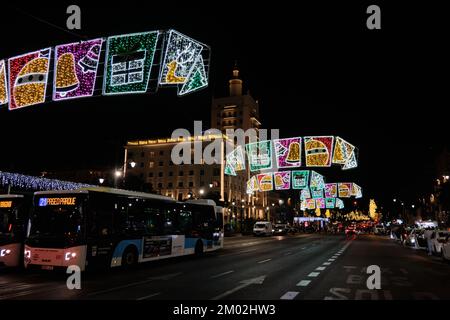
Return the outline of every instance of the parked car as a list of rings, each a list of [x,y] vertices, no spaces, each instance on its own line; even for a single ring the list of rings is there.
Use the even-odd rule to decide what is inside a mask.
[[[424,229],[414,228],[407,237],[404,244],[408,246],[410,246],[416,249],[426,249],[427,247],[427,241],[424,236]]]
[[[373,231],[375,235],[385,235],[386,233],[386,227],[385,229],[384,225],[378,224],[379,225],[375,225]]]
[[[273,234],[276,235],[282,235],[287,234],[288,230],[288,228],[286,224],[275,224],[273,228],[274,230]]]
[[[442,248],[443,244],[447,242],[447,237],[450,233],[449,231],[445,230],[435,230],[431,236],[432,249],[432,253],[438,255],[442,254]]]
[[[256,222],[254,226],[253,231],[254,236],[272,236],[274,231],[273,227],[271,222],[265,221],[259,221],[261,222]]]

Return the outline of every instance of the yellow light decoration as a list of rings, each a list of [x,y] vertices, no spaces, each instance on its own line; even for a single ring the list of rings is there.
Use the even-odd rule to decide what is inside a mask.
[[[182,77],[176,76],[176,72],[177,68],[178,65],[176,61],[171,61],[168,65],[168,71],[166,77],[166,82],[169,83],[182,83],[185,81],[185,77]]]
[[[4,60],[0,60],[0,105],[8,102],[8,95],[6,83],[6,71],[5,62]]]
[[[64,97],[67,93],[77,88],[79,84],[79,81],[76,74],[74,57],[72,53],[63,53],[58,59],[56,74],[56,85],[55,89],[60,95]]]

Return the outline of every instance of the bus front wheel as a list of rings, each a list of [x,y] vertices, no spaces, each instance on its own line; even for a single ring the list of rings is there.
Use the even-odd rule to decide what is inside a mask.
[[[203,255],[204,251],[203,248],[203,242],[200,240],[199,239],[196,243],[195,250],[195,254],[196,256],[200,256]]]
[[[122,267],[130,267],[136,265],[138,261],[138,255],[137,251],[134,247],[128,246],[130,247],[127,247],[123,254],[122,259]]]

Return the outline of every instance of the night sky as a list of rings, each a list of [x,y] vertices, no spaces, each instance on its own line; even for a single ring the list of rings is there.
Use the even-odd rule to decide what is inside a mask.
[[[318,170],[331,181],[353,181],[362,186],[366,197],[374,197],[383,203],[395,196],[409,201],[430,191],[430,185],[435,176],[433,160],[436,154],[449,144],[447,120],[443,110],[448,104],[447,88],[448,54],[443,8],[397,1],[397,6],[379,3],[382,11],[382,30],[368,31],[365,25],[367,4],[346,1],[330,4],[318,2],[314,5],[299,4],[294,9],[291,2],[276,2],[269,5],[243,4],[237,1],[198,2],[192,7],[189,2],[152,1],[112,3],[108,7],[90,2],[78,3],[82,10],[82,29],[74,32],[81,36],[64,32],[67,16],[65,12],[68,5],[76,2],[32,6],[16,1],[17,6],[7,5],[0,21],[3,38],[0,47],[0,58],[6,58],[50,46],[98,37],[144,31],[173,28],[211,46],[212,50],[209,88],[184,98],[176,97],[176,88],[161,89],[155,94],[104,97],[100,96],[66,102],[51,102],[11,112],[4,105],[0,110],[0,133],[2,145],[0,170],[28,173],[36,173],[47,170],[121,165],[122,147],[127,139],[169,136],[173,129],[180,127],[192,129],[194,120],[204,120],[205,129],[209,127],[211,97],[225,95],[234,62],[238,62],[244,86],[260,103],[263,128],[280,128],[282,137],[311,135],[338,135],[359,147],[360,168],[348,172],[335,168]]]

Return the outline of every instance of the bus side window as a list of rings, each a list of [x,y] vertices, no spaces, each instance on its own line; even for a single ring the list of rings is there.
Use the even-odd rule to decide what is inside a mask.
[[[193,219],[192,218],[192,212],[188,210],[182,209],[180,209],[178,213],[178,225],[181,233],[186,235],[190,235],[192,232]]]
[[[145,221],[147,230],[148,233],[152,235],[161,235],[163,231],[164,227],[164,213],[160,207],[156,205],[153,201],[146,200],[144,206]]]
[[[89,222],[90,226],[88,227],[89,233],[93,236],[106,237],[112,235],[113,231],[113,215],[115,211],[114,200],[111,196],[105,195],[97,195],[91,195],[92,202],[91,211],[92,217]]]
[[[164,234],[168,235],[173,234],[181,234],[177,219],[176,218],[177,214],[176,209],[170,207],[165,209],[164,210]]]

